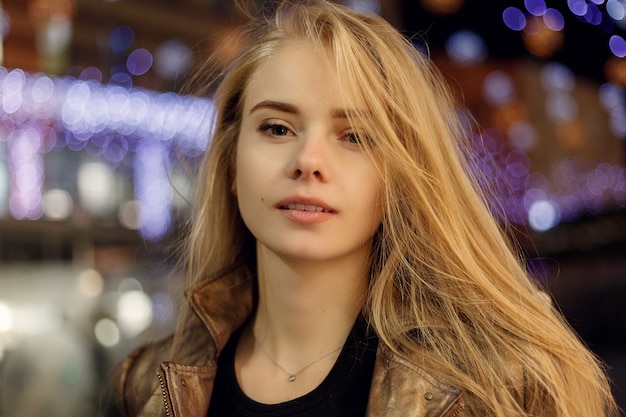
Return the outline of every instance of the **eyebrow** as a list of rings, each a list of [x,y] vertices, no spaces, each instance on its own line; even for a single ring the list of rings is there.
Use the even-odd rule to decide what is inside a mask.
[[[258,103],[251,108],[249,114],[253,113],[255,111],[262,109],[271,109],[280,111],[286,113],[295,114],[299,114],[299,110],[296,106],[283,102],[269,100],[265,100]]]
[[[283,102],[270,100],[265,100],[256,104],[250,109],[249,114],[261,109],[270,109],[296,115],[300,114],[300,110],[295,106],[291,104]],[[335,109],[330,112],[333,119],[343,119],[364,117],[368,113],[365,111],[360,111],[340,109]]]

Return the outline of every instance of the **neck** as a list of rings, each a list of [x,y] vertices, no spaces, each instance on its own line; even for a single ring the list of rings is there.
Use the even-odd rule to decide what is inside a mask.
[[[321,262],[305,262],[280,258],[261,247],[258,251],[259,306],[255,318],[253,328],[254,335],[277,358],[288,352],[296,352],[299,357],[313,357],[337,347],[344,342],[346,337],[363,306],[368,286],[368,274],[366,266],[367,253],[365,249],[353,257]]]

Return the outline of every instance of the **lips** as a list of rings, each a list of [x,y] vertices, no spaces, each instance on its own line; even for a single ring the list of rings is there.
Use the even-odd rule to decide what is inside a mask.
[[[291,200],[282,201],[276,206],[282,210],[293,210],[309,212],[316,212],[333,213],[336,211],[322,201],[306,199],[308,200],[293,199],[289,199]]]

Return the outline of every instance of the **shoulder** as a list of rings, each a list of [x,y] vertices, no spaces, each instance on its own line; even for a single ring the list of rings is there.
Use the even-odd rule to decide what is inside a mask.
[[[394,353],[387,347],[381,343],[378,348],[377,358],[370,392],[369,415],[374,416],[413,416],[417,417],[429,415],[448,416],[462,416],[461,412],[464,408],[461,390],[440,381],[423,369],[417,356],[408,358],[403,357]]]

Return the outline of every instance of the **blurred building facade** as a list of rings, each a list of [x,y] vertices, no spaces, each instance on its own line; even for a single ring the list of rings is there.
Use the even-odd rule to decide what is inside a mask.
[[[177,271],[175,247],[182,223],[188,214],[194,166],[209,144],[212,104],[209,98],[185,93],[190,74],[210,55],[224,66],[247,40],[236,31],[247,19],[245,11],[224,0],[4,0],[0,22],[3,55],[0,76],[0,416],[92,416],[108,407],[103,385],[113,364],[134,346],[172,330],[183,279]],[[574,327],[595,352],[608,362],[622,405],[626,381],[626,259],[626,134],[624,17],[626,2],[613,0],[554,2],[535,1],[409,0],[354,0],[343,2],[354,8],[378,13],[412,37],[416,47],[428,52],[459,95],[459,113],[476,120],[477,168],[483,170],[498,189],[498,214],[515,225],[531,271],[546,284]],[[251,14],[263,8],[263,1],[240,1]]]

